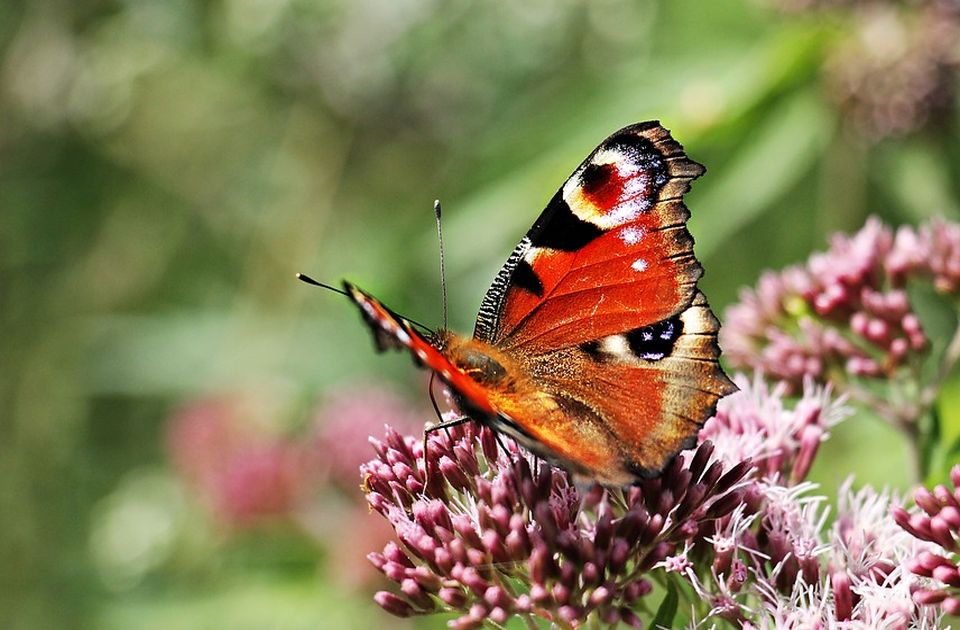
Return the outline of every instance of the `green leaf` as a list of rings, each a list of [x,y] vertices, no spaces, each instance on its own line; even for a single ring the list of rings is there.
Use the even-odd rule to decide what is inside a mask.
[[[674,580],[669,580],[667,592],[652,622],[651,627],[656,628],[672,628],[674,619],[676,615],[678,607],[678,591]]]

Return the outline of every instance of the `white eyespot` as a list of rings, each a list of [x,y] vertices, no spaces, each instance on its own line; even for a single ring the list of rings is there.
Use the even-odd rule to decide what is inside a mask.
[[[648,262],[641,258],[642,259],[638,259],[631,264],[631,268],[638,272],[642,272],[646,270],[648,266]]]
[[[628,245],[634,245],[640,242],[644,235],[644,230],[636,227],[627,227],[620,231],[619,236],[624,243]]]

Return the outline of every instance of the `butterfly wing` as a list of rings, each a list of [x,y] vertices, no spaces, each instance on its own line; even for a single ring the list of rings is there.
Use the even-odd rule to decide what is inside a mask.
[[[504,265],[482,302],[474,332],[476,338],[501,346],[537,353],[600,338],[661,321],[682,311],[691,301],[702,270],[693,253],[693,240],[685,226],[689,213],[682,200],[691,180],[705,172],[703,167],[687,158],[682,148],[659,123],[649,122],[629,126],[611,135],[588,156],[555,195]]]
[[[416,330],[411,322],[398,315],[386,307],[377,299],[349,282],[344,282],[344,288],[347,295],[359,308],[365,321],[372,330],[377,349],[381,352],[391,349],[409,350],[418,365],[431,369],[448,385],[452,387],[468,405],[471,411],[482,417],[493,416],[497,413],[489,398],[487,390],[447,358],[438,347],[437,340],[427,339]]]
[[[539,389],[551,396],[551,406],[562,411],[545,422],[543,404],[510,407],[509,418],[529,436],[525,443],[561,463],[610,484],[656,475],[678,451],[693,444],[698,429],[714,411],[718,399],[736,389],[718,365],[717,321],[695,284],[703,272],[693,253],[693,240],[685,226],[689,214],[682,200],[691,180],[703,173],[703,167],[690,160],[662,126],[651,122],[626,127],[609,137],[574,171],[512,254],[485,297],[475,328],[475,338],[494,344],[517,359]],[[494,407],[502,409],[506,401],[493,400]]]

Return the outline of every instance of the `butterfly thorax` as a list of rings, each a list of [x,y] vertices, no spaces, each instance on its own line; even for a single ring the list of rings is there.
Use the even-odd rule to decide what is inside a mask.
[[[438,347],[442,353],[455,365],[471,378],[482,385],[499,389],[514,389],[518,369],[513,360],[502,351],[488,343],[446,332],[444,345]]]

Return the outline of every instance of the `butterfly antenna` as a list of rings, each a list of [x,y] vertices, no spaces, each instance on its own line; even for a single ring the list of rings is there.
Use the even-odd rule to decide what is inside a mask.
[[[305,274],[296,272],[295,277],[306,284],[326,289],[345,296],[350,297],[346,291],[330,285],[320,282]],[[434,334],[433,329],[411,318],[399,314],[398,316],[421,329],[430,335]]]
[[[310,285],[326,289],[345,296],[349,296],[347,292],[338,288],[318,281],[303,273],[296,273],[295,276],[298,280]]]
[[[439,248],[439,256],[440,276],[443,306],[443,327],[445,331],[448,327],[448,310],[447,287],[445,279],[444,245],[443,243],[441,214],[441,204],[438,198],[434,203],[434,211],[436,220]]]

